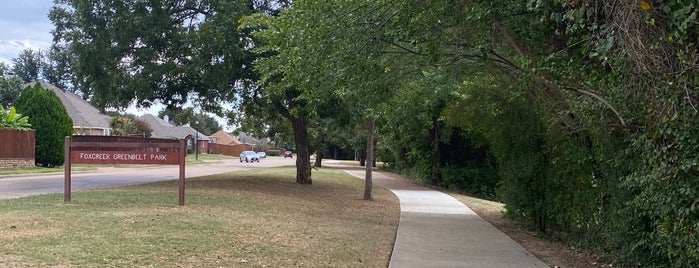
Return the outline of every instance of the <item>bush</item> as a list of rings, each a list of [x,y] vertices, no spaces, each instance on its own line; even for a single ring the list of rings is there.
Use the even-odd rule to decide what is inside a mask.
[[[266,153],[267,156],[280,156],[281,154],[279,150],[267,150]]]
[[[15,106],[18,112],[29,117],[29,123],[35,128],[36,132],[35,162],[40,165],[47,167],[51,167],[61,165],[64,161],[64,137],[71,135],[73,122],[57,95],[53,92],[44,88],[37,82],[33,87],[27,87],[16,101]]]

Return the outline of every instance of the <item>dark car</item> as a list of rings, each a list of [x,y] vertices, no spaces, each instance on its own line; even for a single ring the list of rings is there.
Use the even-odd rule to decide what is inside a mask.
[[[240,155],[240,162],[242,163],[243,161],[248,162],[259,162],[259,156],[253,151],[243,151]]]
[[[285,151],[284,154],[284,158],[293,158],[293,155],[291,151]]]

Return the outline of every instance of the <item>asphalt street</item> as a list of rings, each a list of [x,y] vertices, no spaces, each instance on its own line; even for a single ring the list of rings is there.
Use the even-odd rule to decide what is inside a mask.
[[[72,172],[72,191],[139,184],[157,181],[174,180],[179,179],[179,166],[173,165],[159,165],[155,166],[103,167],[92,171]],[[0,176],[0,199],[14,198],[49,193],[62,193],[64,188],[64,172],[47,174],[25,175],[6,175]],[[229,160],[218,160],[202,164],[185,166],[185,177],[190,178],[241,170],[256,168],[295,165],[296,158],[269,157],[260,161],[260,163],[240,163],[238,159],[233,157]]]

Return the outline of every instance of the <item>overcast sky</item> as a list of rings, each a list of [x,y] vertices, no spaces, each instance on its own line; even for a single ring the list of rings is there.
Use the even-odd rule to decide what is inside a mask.
[[[12,58],[15,58],[20,52],[26,48],[39,49],[47,49],[51,46],[52,37],[50,32],[53,26],[48,18],[48,14],[53,4],[53,0],[22,0],[18,1],[3,1],[2,9],[0,7],[0,60],[10,64]]]

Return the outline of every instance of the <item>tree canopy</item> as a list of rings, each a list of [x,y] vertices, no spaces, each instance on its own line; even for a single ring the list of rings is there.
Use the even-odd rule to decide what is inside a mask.
[[[66,47],[75,58],[71,67],[80,79],[80,89],[97,107],[126,107],[135,100],[137,105],[148,107],[157,101],[176,108],[192,99],[207,111],[223,113],[221,103],[236,101],[236,89],[254,77],[251,63],[254,55],[249,51],[252,41],[246,33],[238,31],[236,26],[240,18],[253,12],[258,8],[270,7],[268,1],[210,1],[206,0],[186,1],[173,0],[159,1],[107,1],[64,0],[56,2],[49,15],[55,26],[53,43]]]

